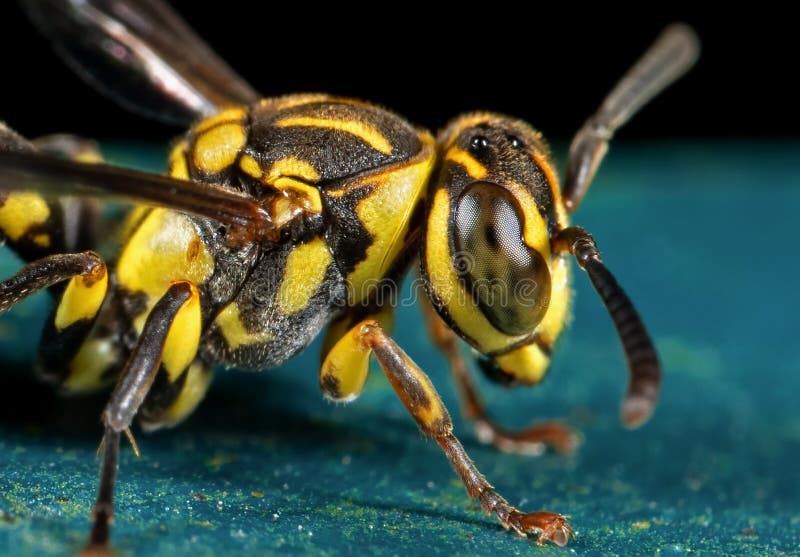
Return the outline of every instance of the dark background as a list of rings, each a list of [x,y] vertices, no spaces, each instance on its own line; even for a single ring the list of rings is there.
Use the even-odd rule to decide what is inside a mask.
[[[522,9],[494,2],[459,8],[459,25],[446,16],[427,15],[428,3],[374,4],[372,8],[314,7],[293,3],[280,4],[226,0],[219,2],[173,2],[176,7],[211,45],[265,96],[304,91],[323,91],[368,99],[396,110],[415,122],[436,130],[458,112],[481,109],[505,112],[526,119],[552,139],[566,140],[598,105],[606,92],[667,23],[682,19],[695,27],[703,42],[702,58],[691,74],[626,126],[619,139],[696,137],[793,136],[800,134],[799,88],[796,77],[800,47],[789,17],[761,5],[741,14],[727,8],[723,12],[647,6],[630,13],[612,9],[587,11],[574,5],[550,15],[540,14],[533,3]],[[26,136],[64,130],[101,138],[166,139],[179,131],[126,113],[82,83],[56,57],[12,1],[0,7],[0,58],[4,73],[0,90],[0,117]]]

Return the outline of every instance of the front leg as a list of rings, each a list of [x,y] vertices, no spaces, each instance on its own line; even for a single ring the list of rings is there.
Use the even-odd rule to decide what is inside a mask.
[[[353,356],[350,361],[362,361],[370,352],[374,354],[399,397],[423,432],[434,439],[444,452],[454,469],[460,476],[471,498],[477,498],[486,513],[495,515],[501,524],[523,536],[529,533],[539,532],[538,545],[550,541],[559,546],[565,545],[574,533],[563,515],[545,511],[523,513],[512,506],[497,493],[475,466],[454,434],[450,416],[429,378],[399,347],[386,333],[378,322],[368,319],[359,323],[332,349],[332,353],[340,353],[346,349],[352,350]],[[354,393],[327,389],[324,380],[322,385],[329,397],[341,396],[351,398]],[[337,366],[329,366],[329,375],[338,372],[338,380],[344,379],[346,372]],[[333,385],[337,381],[329,380],[328,385]]]
[[[447,360],[461,399],[464,417],[473,423],[477,437],[482,443],[490,444],[505,452],[528,455],[540,455],[548,447],[566,455],[573,453],[581,441],[580,435],[561,422],[553,420],[536,422],[521,430],[510,430],[497,423],[490,418],[477,390],[460,350],[458,337],[441,319],[435,311],[428,300],[423,299],[422,306],[431,339]]]

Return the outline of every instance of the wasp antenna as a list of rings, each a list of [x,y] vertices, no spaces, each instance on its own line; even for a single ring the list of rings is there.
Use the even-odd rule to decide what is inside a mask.
[[[574,255],[578,263],[587,273],[594,287],[607,309],[614,323],[624,348],[630,375],[628,390],[622,405],[621,418],[624,425],[629,428],[636,428],[648,420],[653,411],[659,395],[661,370],[654,344],[633,304],[616,279],[603,262],[593,237],[583,229],[578,227],[570,227],[561,231],[556,239],[556,247],[562,251],[568,251]]]

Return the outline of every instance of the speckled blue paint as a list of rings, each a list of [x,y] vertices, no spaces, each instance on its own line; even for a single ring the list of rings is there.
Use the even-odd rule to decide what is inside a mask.
[[[469,427],[457,417],[456,430],[479,467],[504,496],[528,510],[544,508],[569,514],[578,536],[567,548],[538,548],[505,532],[471,503],[435,444],[422,438],[378,370],[374,371],[360,400],[342,407],[322,401],[316,385],[318,345],[280,369],[266,374],[220,373],[206,402],[181,429],[139,437],[142,459],[123,449],[113,538],[120,556],[289,555],[649,555],[653,556],[800,555],[800,412],[797,407],[800,372],[795,317],[800,309],[795,224],[800,207],[800,144],[710,144],[615,147],[574,221],[593,232],[609,265],[637,303],[659,347],[666,368],[662,402],[651,423],[632,433],[617,425],[618,400],[625,384],[624,360],[611,324],[583,275],[576,275],[575,321],[556,352],[550,377],[539,389],[509,392],[484,384],[492,411],[519,426],[536,417],[568,416],[587,438],[575,456],[530,458],[502,454],[478,444]],[[17,307],[0,321],[3,374],[0,378],[0,555],[66,555],[79,549],[85,538],[98,468],[94,455],[100,432],[97,420],[103,398],[62,400],[31,380],[29,368],[47,301],[42,296]],[[455,417],[458,412],[452,385],[440,357],[430,348],[416,308],[401,309],[395,338],[431,376]],[[6,254],[0,263],[0,276],[10,275],[18,264]]]

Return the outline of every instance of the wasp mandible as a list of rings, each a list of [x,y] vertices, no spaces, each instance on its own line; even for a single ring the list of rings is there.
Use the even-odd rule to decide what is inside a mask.
[[[170,150],[168,177],[103,164],[93,144],[68,135],[29,140],[0,125],[0,231],[9,246],[29,263],[13,277],[0,283],[0,312],[39,290],[48,290],[56,304],[44,330],[37,368],[45,379],[74,394],[115,385],[104,411],[100,483],[86,552],[107,552],[121,434],[133,441],[130,428],[135,417],[145,430],[177,425],[201,403],[215,366],[262,370],[276,367],[302,350],[327,326],[319,382],[323,395],[337,401],[352,401],[362,392],[373,355],[421,431],[435,440],[482,509],[519,534],[538,533],[538,541],[566,545],[573,532],[564,515],[546,511],[522,513],[500,496],[477,469],[454,434],[451,419],[430,379],[389,336],[391,308],[374,284],[397,283],[416,259],[429,303],[428,319],[435,344],[446,354],[481,438],[507,450],[526,451],[546,445],[568,450],[575,434],[559,424],[543,424],[521,432],[509,432],[488,419],[457,347],[460,338],[480,354],[480,367],[491,377],[507,384],[533,385],[542,380],[570,310],[570,254],[588,276],[614,321],[627,357],[631,380],[622,407],[623,423],[635,428],[651,416],[659,389],[660,368],[654,346],[634,306],[604,264],[593,236],[568,220],[584,196],[616,130],[646,102],[689,69],[698,55],[698,41],[688,26],[669,26],[617,85],[572,141],[564,184],[560,186],[550,153],[539,132],[519,119],[487,112],[468,113],[452,120],[436,138],[392,112],[363,101],[324,94],[299,94],[264,99],[228,66],[161,0],[37,0],[24,3],[29,15],[75,70],[125,107],[150,117],[192,127]],[[92,226],[103,219],[93,200],[114,197],[135,203],[121,228],[124,239],[112,266],[98,256]]]

